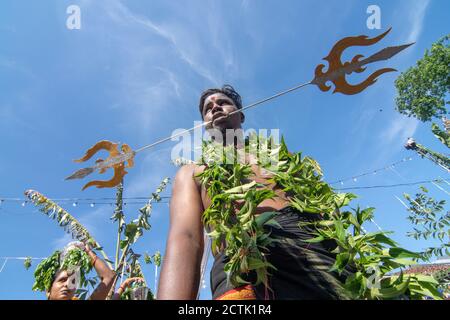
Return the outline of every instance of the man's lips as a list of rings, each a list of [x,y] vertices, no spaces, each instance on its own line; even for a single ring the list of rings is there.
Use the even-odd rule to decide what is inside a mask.
[[[218,120],[226,117],[227,115],[225,113],[221,112],[218,112],[214,114],[212,118],[213,123],[214,122]]]

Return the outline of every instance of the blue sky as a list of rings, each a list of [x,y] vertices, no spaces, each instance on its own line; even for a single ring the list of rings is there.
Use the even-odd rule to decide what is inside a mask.
[[[246,104],[311,79],[315,68],[328,53],[333,43],[342,37],[363,34],[374,36],[392,26],[392,31],[382,42],[369,49],[349,49],[344,58],[350,58],[356,53],[370,54],[383,47],[415,41],[414,45],[389,61],[370,66],[368,72],[387,66],[404,71],[423,55],[425,49],[450,30],[446,14],[450,9],[450,2],[437,0],[393,1],[257,1],[253,0],[213,1],[92,1],[21,1],[5,0],[0,5],[0,197],[23,197],[23,191],[32,188],[52,198],[82,198],[114,197],[114,190],[89,189],[80,191],[86,181],[64,181],[64,177],[81,167],[71,162],[97,141],[105,139],[125,143],[137,148],[168,135],[176,128],[190,128],[199,117],[197,106],[199,95],[204,89],[230,83],[240,92]],[[300,150],[318,160],[328,182],[379,168],[414,154],[402,148],[408,136],[436,150],[446,151],[429,130],[430,126],[400,115],[394,110],[395,80],[399,73],[390,73],[380,77],[377,83],[357,96],[324,93],[312,86],[247,112],[245,128],[279,128],[291,150]],[[0,208],[0,256],[47,256],[70,240],[56,224],[36,211],[30,203],[23,207],[17,202],[4,202]],[[361,190],[356,205],[377,207],[375,221],[382,229],[395,231],[394,238],[407,248],[420,251],[426,244],[405,237],[410,228],[406,219],[407,213],[395,197],[405,192],[414,193],[418,187]],[[125,197],[148,196],[165,176],[173,177],[177,169],[170,163],[170,152],[175,143],[170,142],[138,155],[136,165],[125,178]],[[427,160],[413,156],[413,160],[381,173],[345,183],[344,187],[403,183],[449,176]],[[114,249],[115,227],[109,220],[113,209],[110,205],[80,205],[74,207],[66,203],[65,207],[85,225],[111,256]],[[21,261],[10,260],[0,274],[0,299],[45,299],[44,294],[30,291],[33,281],[32,270],[25,271]],[[137,252],[164,251],[168,222],[168,205],[163,203],[154,206],[151,231],[140,240],[136,247]],[[81,30],[66,29],[66,8],[73,3],[81,8]],[[381,30],[368,30],[366,7],[376,3],[381,9]],[[128,219],[135,219],[139,205],[127,205],[126,212]],[[430,193],[441,200],[449,196],[430,185]],[[147,267],[144,271],[153,287],[153,267]],[[208,299],[210,295],[208,286],[202,291],[201,298]],[[362,79],[358,74],[350,82]]]

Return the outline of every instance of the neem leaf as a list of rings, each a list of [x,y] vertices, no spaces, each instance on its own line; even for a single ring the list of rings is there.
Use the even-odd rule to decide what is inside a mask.
[[[350,256],[350,254],[346,252],[344,252],[336,255],[336,258],[335,262],[330,270],[331,271],[337,271],[340,273],[342,272],[344,268],[347,264],[349,260]]]
[[[276,216],[280,214],[276,212],[265,212],[260,214],[255,218],[255,220],[257,225],[261,227],[262,226],[267,222]]]
[[[406,289],[408,289],[410,278],[408,277],[399,284],[395,285],[391,283],[388,287],[379,289],[375,288],[375,287],[371,289],[371,294],[375,297],[377,297],[385,299],[390,299],[395,298],[405,293]]]
[[[389,251],[390,256],[394,257],[395,258],[411,258],[420,259],[421,257],[422,256],[418,253],[413,252],[399,247],[393,247],[395,248],[390,248]]]
[[[27,257],[24,261],[24,266],[26,269],[27,270],[31,267],[32,263],[31,257]]]

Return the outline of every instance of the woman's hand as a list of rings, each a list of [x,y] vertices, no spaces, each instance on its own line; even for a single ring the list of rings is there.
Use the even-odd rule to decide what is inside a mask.
[[[129,278],[124,281],[121,285],[120,287],[123,287],[124,290],[128,287],[135,282],[140,283],[144,283],[144,279],[140,277],[132,277],[134,278]]]
[[[145,281],[143,278],[139,277],[132,277],[134,278],[129,278],[124,281],[120,286],[117,292],[119,295],[119,296],[131,285],[136,282],[139,283],[144,283]]]
[[[64,248],[67,248],[74,247],[84,251],[86,251],[85,247],[86,247],[85,243],[84,243],[80,241],[75,241],[70,243]]]
[[[85,243],[84,244],[84,251],[89,254],[91,252],[93,252],[90,247],[89,244]]]
[[[80,249],[84,251],[89,254],[89,253],[93,252],[90,246],[87,242],[75,241],[77,242],[72,242],[71,245]]]

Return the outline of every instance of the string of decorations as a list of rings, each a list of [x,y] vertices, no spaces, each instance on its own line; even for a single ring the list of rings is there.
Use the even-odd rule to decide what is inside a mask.
[[[364,189],[388,188],[404,186],[409,186],[421,184],[427,184],[431,183],[440,188],[436,183],[442,182],[443,181],[439,179],[435,179],[433,180],[429,180],[419,181],[407,183],[396,184],[384,185],[364,186],[356,187],[352,187],[336,189],[336,190],[341,191],[347,190]],[[448,192],[446,191],[444,190],[444,192]]]
[[[107,197],[101,197],[99,198],[56,198],[52,200],[61,203],[71,203],[73,207],[83,204],[87,204],[93,207],[96,205],[115,205],[115,198]],[[357,182],[359,178],[366,176],[378,174],[377,173],[389,170],[392,170],[398,165],[414,159],[411,157],[407,157],[383,167],[347,178],[337,180],[329,183],[331,185],[339,184],[344,185],[344,182],[352,181]],[[340,188],[335,190],[365,189],[378,188],[386,188],[398,186],[419,184],[420,183],[427,183],[438,182],[444,179],[437,179],[421,182],[414,182],[410,184],[387,185],[375,186],[369,186],[346,188]],[[141,204],[146,202],[147,197],[124,197],[124,205]],[[23,207],[30,201],[21,198],[12,198],[0,197],[0,206],[4,201],[20,202]],[[170,199],[171,195],[166,196],[161,196],[161,199]],[[161,201],[160,204],[169,204],[169,201]]]
[[[115,201],[113,201],[113,198],[67,198],[65,199],[51,199],[54,201],[60,203],[70,203],[73,207],[77,207],[79,205],[88,205],[93,208],[97,205],[115,205]],[[141,205],[147,203],[146,197],[133,197],[129,198],[123,198],[130,201],[124,201],[124,205]],[[20,202],[22,207],[25,207],[30,201],[23,198],[0,198],[0,206],[5,202]],[[169,204],[169,201],[159,201],[161,202],[156,202],[156,204]],[[170,199],[170,196],[161,196],[161,199]],[[112,199],[109,201],[107,200]]]
[[[383,167],[356,175],[346,178],[333,181],[328,184],[332,185],[339,184],[343,185],[345,181],[346,182],[351,181],[357,182],[359,178],[366,176],[379,174],[377,173],[384,171],[391,170],[397,166],[398,165],[414,159],[411,157],[407,157]]]

